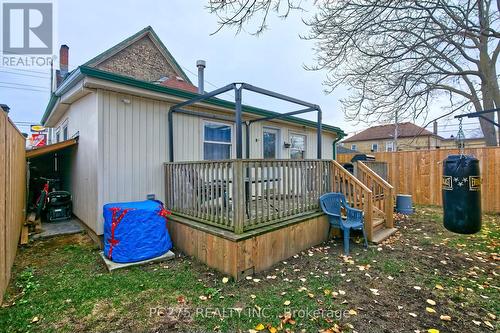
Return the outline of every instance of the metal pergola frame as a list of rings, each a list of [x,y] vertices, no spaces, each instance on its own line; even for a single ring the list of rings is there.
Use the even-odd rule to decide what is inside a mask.
[[[246,158],[249,159],[250,143],[250,125],[256,122],[284,118],[289,116],[312,112],[317,112],[317,158],[322,159],[322,110],[318,105],[303,101],[299,99],[254,86],[246,83],[232,83],[208,93],[200,95],[186,101],[177,104],[171,107],[168,112],[169,159],[170,163],[174,161],[173,122],[173,113],[179,113],[194,116],[233,122],[235,123],[236,139],[236,159],[242,159],[243,151],[242,147],[243,143],[243,135],[242,126],[245,125],[246,129]],[[306,107],[305,109],[282,113],[246,121],[242,120],[242,90],[246,90],[289,102]],[[219,95],[233,89],[235,93],[235,114],[234,118],[232,117],[208,113],[207,112],[187,110],[183,108]]]
[[[469,118],[481,118],[494,125],[500,128],[500,124],[495,122],[494,121],[483,116],[483,114],[491,113],[493,112],[500,111],[500,108],[496,108],[496,109],[487,110],[476,112],[469,113],[455,116],[454,118],[458,119],[466,117]]]

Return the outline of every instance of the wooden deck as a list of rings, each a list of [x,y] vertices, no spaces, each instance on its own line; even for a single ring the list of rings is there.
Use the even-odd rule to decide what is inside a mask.
[[[392,227],[393,192],[391,185],[362,163],[358,165],[358,179],[333,160],[229,160],[222,161],[178,162],[165,164],[165,187],[166,207],[173,213],[169,229],[176,247],[213,267],[237,278],[269,268],[273,264],[328,239],[328,221],[319,209],[319,196],[329,192],[342,192],[350,205],[364,211],[365,227],[369,240],[375,239],[380,240]]]

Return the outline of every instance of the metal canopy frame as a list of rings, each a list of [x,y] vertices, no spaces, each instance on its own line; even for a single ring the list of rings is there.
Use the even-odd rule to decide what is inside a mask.
[[[173,124],[173,114],[177,113],[226,121],[231,121],[235,123],[236,137],[236,159],[243,159],[242,148],[243,143],[242,132],[242,126],[245,125],[246,129],[246,158],[249,159],[250,143],[250,125],[256,122],[284,118],[290,116],[311,112],[317,112],[317,158],[322,159],[322,138],[321,134],[322,128],[322,110],[318,105],[303,101],[299,99],[281,94],[245,83],[232,83],[208,93],[200,95],[186,101],[177,104],[171,107],[168,112],[169,159],[170,163],[174,161]],[[306,107],[306,108],[285,113],[281,113],[260,118],[243,121],[242,116],[242,90],[246,90],[289,102]],[[235,91],[235,114],[234,118],[228,116],[218,115],[200,111],[187,110],[183,108],[203,101],[231,90]]]
[[[455,116],[454,118],[460,119],[461,118],[467,117],[468,118],[481,118],[494,125],[500,128],[500,124],[495,122],[494,121],[483,116],[483,114],[491,113],[493,112],[500,111],[500,108],[496,108],[496,109],[487,110],[476,112],[459,115]]]

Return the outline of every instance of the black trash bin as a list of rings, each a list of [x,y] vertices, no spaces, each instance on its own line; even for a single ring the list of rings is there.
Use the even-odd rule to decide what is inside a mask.
[[[444,224],[445,228],[453,232],[463,234],[472,234],[478,232],[481,228],[481,193],[480,188],[481,182],[479,164],[479,160],[471,156],[461,155],[450,155],[444,160],[443,166],[442,192],[444,216]]]

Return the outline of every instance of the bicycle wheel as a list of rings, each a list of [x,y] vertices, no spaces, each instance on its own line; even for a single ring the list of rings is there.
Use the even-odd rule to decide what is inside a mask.
[[[44,191],[42,191],[36,205],[36,211],[35,209],[36,215],[36,219],[40,218],[41,215],[44,208],[47,195],[48,194]]]

